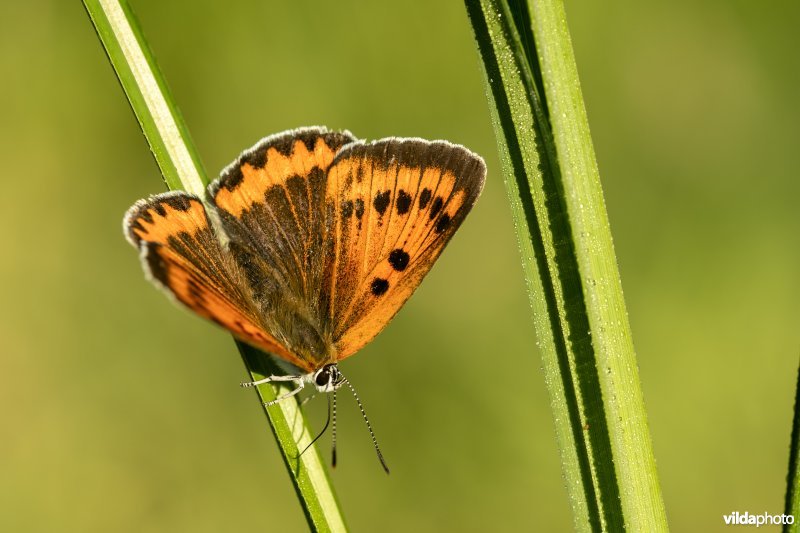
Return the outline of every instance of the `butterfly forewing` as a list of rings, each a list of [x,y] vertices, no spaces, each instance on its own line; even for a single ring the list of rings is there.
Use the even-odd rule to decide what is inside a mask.
[[[430,142],[417,139],[388,139],[369,144],[353,144],[342,149],[328,172],[327,211],[336,230],[329,235],[335,240],[333,255],[326,258],[326,269],[330,283],[330,301],[327,308],[333,328],[338,361],[353,354],[382,330],[418,286],[471,208],[482,188],[485,175],[485,165],[481,159],[462,147],[445,142]]]

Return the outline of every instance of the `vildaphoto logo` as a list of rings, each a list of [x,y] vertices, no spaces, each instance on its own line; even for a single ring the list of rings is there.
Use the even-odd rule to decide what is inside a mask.
[[[772,515],[768,513],[756,514],[752,514],[748,512],[742,513],[735,511],[727,515],[723,515],[723,520],[726,525],[749,525],[758,527],[764,525],[779,525],[794,524],[795,520],[793,515],[779,514]]]

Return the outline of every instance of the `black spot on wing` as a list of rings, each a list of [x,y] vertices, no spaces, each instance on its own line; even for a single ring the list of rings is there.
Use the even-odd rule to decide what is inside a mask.
[[[376,195],[373,203],[374,207],[381,216],[386,212],[390,201],[391,195],[389,190],[381,192]]]
[[[397,213],[400,215],[406,214],[409,210],[412,202],[412,198],[405,190],[399,190],[396,202]]]
[[[431,190],[425,187],[420,194],[419,199],[419,205],[420,209],[424,209],[428,204],[431,198],[432,194]]]
[[[430,210],[429,217],[431,220],[435,218],[443,207],[443,200],[441,197],[437,196],[434,200]]]
[[[364,202],[361,198],[357,198],[354,202],[355,214],[357,219],[361,219],[364,213],[364,209],[365,207]]]
[[[389,283],[388,280],[381,278],[374,278],[371,284],[371,290],[372,294],[376,296],[380,296],[386,293],[389,287]]]
[[[343,219],[351,217],[353,213],[354,209],[353,201],[349,200],[343,200],[340,207],[341,211],[341,215]]]
[[[445,212],[438,220],[435,226],[436,233],[441,233],[446,230],[449,226],[451,222],[451,217]]]
[[[394,250],[390,253],[388,261],[394,270],[398,271],[402,271],[406,269],[408,265],[410,259],[409,254],[400,248],[399,248]]]

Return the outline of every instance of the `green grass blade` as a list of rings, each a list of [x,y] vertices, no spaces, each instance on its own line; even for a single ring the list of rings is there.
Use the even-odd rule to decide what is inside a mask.
[[[796,517],[800,517],[800,370],[798,370],[798,377],[795,394],[795,398],[794,413],[790,446],[789,465],[787,477],[787,488],[786,492],[784,514]],[[784,525],[783,531],[787,533],[794,533],[798,531],[797,519],[793,524],[788,524]]]
[[[583,531],[609,530],[666,531],[667,525],[646,419],[630,331],[600,183],[563,8],[560,0],[532,0],[530,7],[520,0],[465,0],[485,70],[488,96],[507,188],[518,235],[555,422],[564,473],[576,529]]]
[[[84,0],[84,4],[165,179],[170,189],[183,189],[203,197],[208,179],[181,116],[169,93],[131,9],[124,0]],[[346,531],[344,520],[323,462],[314,446],[298,458],[299,453],[310,441],[306,423],[297,401],[292,399],[264,409],[310,526],[315,531]],[[257,350],[237,342],[239,350],[253,380],[275,373],[281,373],[273,361]],[[286,389],[281,386],[265,385],[257,388],[260,403],[271,400]],[[271,529],[275,524],[266,524]]]

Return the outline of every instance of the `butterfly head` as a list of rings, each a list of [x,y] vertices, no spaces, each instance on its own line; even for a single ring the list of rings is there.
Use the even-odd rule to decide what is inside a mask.
[[[327,364],[315,372],[312,377],[314,384],[319,392],[332,392],[338,389],[345,381],[344,377],[338,369],[337,364],[333,363],[331,364]]]
[[[320,434],[306,447],[306,450],[323,434],[332,420],[333,424],[332,453],[332,466],[336,467],[336,390],[340,388],[345,383],[353,394],[366,424],[373,442],[379,460],[387,475],[389,470],[380,450],[370,423],[365,412],[362,404],[354,388],[340,371],[335,363],[331,363],[325,365],[311,374],[310,377],[319,392],[332,392],[332,403],[331,396],[328,396],[329,418]],[[308,379],[309,373],[304,379]]]

